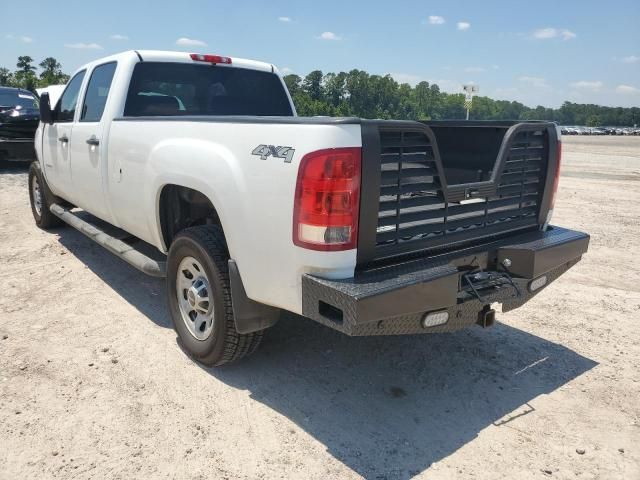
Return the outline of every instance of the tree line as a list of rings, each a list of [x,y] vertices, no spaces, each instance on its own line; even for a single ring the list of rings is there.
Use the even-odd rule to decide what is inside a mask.
[[[34,59],[29,56],[19,56],[16,66],[16,70],[12,71],[4,67],[0,67],[0,86],[7,86],[21,88],[35,92],[36,88],[59,84],[66,84],[69,79],[69,75],[63,73],[61,64],[54,57],[48,57],[41,61],[38,65],[41,71],[37,74],[37,68],[34,64]]]
[[[324,74],[318,69],[303,77],[293,74],[284,77],[299,115],[355,116],[367,118],[428,120],[465,119],[464,94],[452,94],[441,91],[438,85],[423,81],[414,86],[404,83],[399,83],[389,75],[372,75],[360,70]],[[516,101],[497,100],[484,96],[475,96],[469,118],[475,120],[549,120],[563,125],[612,126],[631,126],[640,122],[640,107],[626,108],[564,102],[561,107],[556,109],[539,106],[532,108]]]
[[[324,115],[331,116],[354,116],[366,118],[436,120],[465,118],[464,95],[442,92],[438,85],[423,81],[414,86],[404,83],[399,83],[389,75],[374,75],[355,69],[348,72],[326,73],[316,69],[304,77],[293,74],[285,75],[284,80],[290,92],[299,115],[306,116]],[[497,100],[484,96],[476,96],[473,101],[469,119],[480,120],[542,120],[555,121],[562,125],[613,126],[631,126],[640,122],[640,107],[626,108],[564,102],[561,107],[556,109],[539,106],[532,108],[516,101]],[[65,84],[70,77],[62,71],[62,65],[53,57],[47,57],[39,63],[40,74],[31,56],[19,56],[14,72],[0,66],[0,85],[18,87],[33,91],[37,88],[55,84]]]

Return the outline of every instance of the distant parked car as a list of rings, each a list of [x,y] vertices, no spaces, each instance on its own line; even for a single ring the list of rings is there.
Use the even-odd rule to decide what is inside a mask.
[[[35,159],[34,138],[39,121],[39,103],[37,98],[32,92],[22,89],[6,87],[0,87],[0,161],[31,161]]]

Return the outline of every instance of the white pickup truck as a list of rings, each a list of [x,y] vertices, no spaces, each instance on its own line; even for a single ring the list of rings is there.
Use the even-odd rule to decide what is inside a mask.
[[[30,168],[29,191],[35,223],[44,230],[67,222],[141,271],[166,278],[169,311],[176,331],[188,352],[203,364],[220,365],[237,359],[255,350],[265,329],[275,323],[283,310],[301,314],[349,335],[384,335],[451,331],[476,323],[486,326],[493,324],[496,302],[505,311],[521,306],[579,260],[588,247],[589,235],[549,225],[560,167],[560,137],[555,124],[539,122],[429,122],[368,120],[356,118],[299,118],[284,83],[274,65],[224,56],[152,51],[131,51],[94,61],[77,70],[53,109],[45,93],[41,100],[41,121],[35,141],[38,160]]]

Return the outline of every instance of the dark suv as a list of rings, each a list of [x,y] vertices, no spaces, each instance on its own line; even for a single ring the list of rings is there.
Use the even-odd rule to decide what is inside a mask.
[[[30,161],[35,159],[34,138],[39,121],[39,104],[37,96],[28,90],[6,87],[0,87],[0,161]]]

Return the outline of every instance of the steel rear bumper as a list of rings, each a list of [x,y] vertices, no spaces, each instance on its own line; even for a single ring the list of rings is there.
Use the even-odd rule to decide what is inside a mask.
[[[426,259],[411,260],[404,263],[358,271],[353,278],[341,280],[328,280],[307,274],[302,277],[303,315],[350,335],[371,335],[425,333],[451,331],[475,323],[479,313],[490,303],[501,302],[505,312],[522,305],[576,263],[588,249],[589,234],[553,226],[545,232],[530,232],[469,249]],[[511,280],[503,284],[478,290],[478,295],[471,290],[464,275],[471,270],[506,271]],[[421,326],[425,312],[448,311],[449,319],[445,324],[427,328]],[[533,292],[530,288],[531,281],[544,277],[545,285]],[[511,265],[504,269],[503,264]]]

